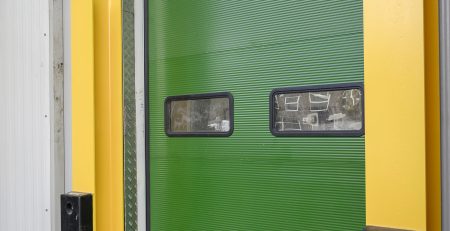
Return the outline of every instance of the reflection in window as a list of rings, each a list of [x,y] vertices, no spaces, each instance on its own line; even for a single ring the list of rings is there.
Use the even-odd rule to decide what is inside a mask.
[[[221,98],[207,98],[199,99],[177,100],[168,101],[170,121],[169,132],[182,133],[225,133],[230,131],[230,101],[228,97]]]
[[[362,129],[362,122],[363,118],[362,107],[362,95],[360,89],[348,89],[346,90],[318,91],[311,92],[289,93],[279,93],[273,95],[273,111],[274,121],[272,126],[275,131],[280,132],[297,131],[301,133],[303,131],[357,131]]]

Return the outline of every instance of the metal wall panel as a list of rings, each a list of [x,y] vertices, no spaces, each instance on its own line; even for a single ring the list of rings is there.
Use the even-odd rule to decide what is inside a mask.
[[[50,174],[51,170],[50,104],[51,100],[50,85],[50,72],[49,57],[50,53],[49,26],[49,0],[1,0],[0,5],[0,26],[2,33],[0,40],[0,224],[1,230],[40,231],[46,231],[51,230],[51,196]]]

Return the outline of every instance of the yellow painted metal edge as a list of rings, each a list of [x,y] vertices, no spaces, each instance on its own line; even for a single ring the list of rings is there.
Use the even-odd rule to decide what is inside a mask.
[[[106,230],[111,231],[124,229],[123,204],[123,158],[122,77],[121,4],[120,0],[100,1],[79,0],[71,2],[72,97],[72,159],[73,191],[89,192],[94,194],[94,230]]]
[[[427,231],[441,231],[441,180],[440,176],[441,172],[440,164],[440,82],[439,69],[440,65],[439,58],[439,1],[424,0],[425,30],[425,66],[426,116],[426,147],[427,201]]]
[[[72,191],[88,192],[94,194],[94,231],[96,223],[96,208],[95,204],[96,198],[96,188],[95,143],[95,123],[94,100],[94,35],[93,6],[91,0],[77,0],[71,2],[71,59],[72,71],[71,75],[72,95]]]
[[[95,71],[95,86],[96,144],[96,165],[97,225],[97,230],[118,231],[124,229],[123,168],[123,129],[122,100],[122,47],[121,0],[94,0],[94,17]]]
[[[426,198],[426,148],[425,125],[425,76],[424,43],[424,9],[423,0],[364,0],[364,36],[366,116],[366,221],[368,225],[423,231],[427,229]]]

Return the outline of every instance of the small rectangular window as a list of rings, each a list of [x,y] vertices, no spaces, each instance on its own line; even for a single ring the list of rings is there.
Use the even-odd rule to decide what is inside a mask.
[[[332,85],[274,89],[270,96],[270,129],[273,135],[278,136],[360,136],[364,134],[364,118],[363,107],[364,103],[363,94],[363,88],[361,84],[341,84],[339,85]]]
[[[227,93],[214,93],[210,94],[189,95],[168,97],[165,102],[165,106],[166,134],[169,136],[230,136],[233,131],[233,98],[231,94]]]

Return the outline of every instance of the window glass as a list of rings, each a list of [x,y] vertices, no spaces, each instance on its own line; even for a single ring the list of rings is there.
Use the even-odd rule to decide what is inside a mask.
[[[169,124],[168,131],[172,133],[183,133],[187,134],[192,133],[229,133],[231,124],[230,121],[231,116],[230,111],[230,101],[229,97],[204,98],[192,99],[177,99],[175,97],[165,103],[168,108],[169,118],[170,119]]]
[[[345,90],[315,91],[306,92],[304,91],[298,93],[290,91],[286,93],[276,93],[272,95],[273,99],[273,114],[272,129],[278,132],[297,132],[299,133],[313,131],[358,131],[362,129],[363,123],[362,92],[358,89],[347,89]]]

